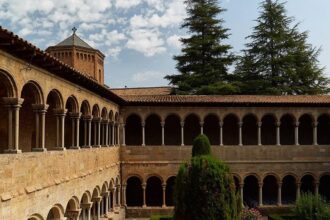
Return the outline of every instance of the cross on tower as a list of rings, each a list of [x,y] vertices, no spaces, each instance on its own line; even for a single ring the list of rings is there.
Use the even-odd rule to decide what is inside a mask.
[[[77,29],[78,28],[74,27],[72,29],[74,35],[76,33]]]

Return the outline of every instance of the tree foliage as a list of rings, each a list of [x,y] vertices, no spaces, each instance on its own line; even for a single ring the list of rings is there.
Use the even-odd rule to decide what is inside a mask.
[[[235,195],[235,187],[233,179],[229,172],[228,166],[210,155],[210,145],[207,136],[199,136],[194,141],[194,145],[193,156],[190,163],[183,164],[180,168],[176,179],[175,190],[175,211],[174,218],[177,220],[216,220],[220,219],[227,220],[236,220],[240,219],[240,214],[241,210],[239,198]]]
[[[308,32],[299,32],[298,28],[298,24],[293,25],[294,19],[286,15],[285,4],[275,0],[264,0],[261,5],[261,13],[257,20],[257,25],[254,27],[253,32],[248,38],[251,42],[246,45],[247,49],[244,51],[237,64],[235,73],[238,81],[242,83],[240,89],[240,93],[247,94],[272,94],[276,95],[291,94],[323,94],[329,92],[328,86],[329,80],[324,76],[323,69],[319,67],[318,57],[320,50],[307,43]]]
[[[232,85],[229,84],[228,67],[234,62],[234,57],[232,53],[230,53],[231,46],[223,42],[229,37],[228,31],[229,30],[223,27],[223,20],[218,17],[225,11],[225,10],[219,6],[217,0],[186,0],[187,10],[188,17],[184,21],[182,28],[187,29],[190,37],[181,39],[183,46],[181,55],[173,57],[177,62],[177,68],[180,73],[177,75],[169,75],[165,77],[170,83],[176,87],[173,93],[180,94],[199,94],[208,91],[208,93],[232,93]],[[228,86],[230,90],[226,90]]]
[[[300,198],[298,200],[296,204],[295,210],[294,210],[296,218],[300,220],[326,220],[330,219],[330,207],[321,196],[308,193],[309,194],[302,194]]]

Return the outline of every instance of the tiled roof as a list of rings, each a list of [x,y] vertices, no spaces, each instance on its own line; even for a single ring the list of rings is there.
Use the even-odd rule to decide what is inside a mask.
[[[84,41],[74,33],[75,34],[73,34],[69,37],[56,45],[57,46],[77,46],[86,48],[90,49],[94,49]]]
[[[330,95],[304,96],[268,96],[262,95],[258,96],[250,95],[211,95],[207,96],[199,95],[185,95],[187,96],[179,95],[141,95],[139,96],[120,96],[125,99],[128,104],[134,105],[138,104],[153,105],[162,105],[166,104],[171,105],[171,104],[178,105],[176,104],[189,105],[246,105],[285,105],[330,105]]]
[[[119,88],[111,89],[111,91],[120,96],[132,96],[157,95],[169,95],[171,92],[171,87],[141,87],[137,88]]]

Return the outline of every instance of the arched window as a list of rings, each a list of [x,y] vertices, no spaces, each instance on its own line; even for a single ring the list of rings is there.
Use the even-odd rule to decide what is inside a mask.
[[[162,198],[163,193],[162,192],[162,184],[161,180],[157,177],[153,176],[154,177],[150,177],[147,181],[146,192],[146,205],[149,206],[156,206],[161,207],[163,199]]]
[[[250,114],[248,115],[247,115],[243,118],[242,137],[243,145],[257,145],[258,143],[258,134],[257,119],[254,115]]]
[[[161,120],[159,116],[154,114],[148,116],[145,122],[145,139],[146,145],[152,145],[150,146],[161,145],[162,143],[162,135]]]
[[[284,177],[282,181],[282,191],[281,189],[282,195],[282,204],[293,204],[296,200],[296,187],[297,189],[296,183],[296,179],[292,175],[288,175]]]
[[[165,137],[164,135],[165,141],[165,145],[181,145],[181,133],[180,118],[176,115],[172,114],[172,115],[167,116],[165,122]]]
[[[138,146],[142,145],[142,130],[141,119],[138,115],[134,114],[133,114],[126,118],[126,123],[125,127],[126,133],[125,138],[126,136],[126,145],[129,145]]]
[[[194,114],[190,114],[185,118],[184,131],[184,144],[187,145],[192,145],[194,139],[199,135],[201,130],[199,118],[195,115]]]
[[[127,180],[126,195],[126,200],[127,206],[132,207],[142,207],[143,203],[143,193],[142,184],[141,180],[137,177],[131,177]]]
[[[209,138],[211,145],[220,145],[220,131],[219,118],[215,115],[211,114],[207,116],[206,116],[204,120],[203,130],[205,135]]]
[[[250,207],[257,207],[259,203],[258,201],[259,189],[258,180],[255,176],[249,175],[251,176],[247,176],[244,180],[244,186],[243,193],[244,193],[243,197],[245,205],[249,206]]]
[[[238,119],[235,115],[231,114],[224,118],[223,131],[223,139],[224,145],[238,145],[239,143],[239,134]]]

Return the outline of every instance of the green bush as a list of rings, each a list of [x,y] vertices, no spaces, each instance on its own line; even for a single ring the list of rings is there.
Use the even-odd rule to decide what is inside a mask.
[[[151,215],[150,220],[173,220],[173,216],[168,216],[154,215],[156,216],[152,216]]]
[[[193,142],[192,155],[193,157],[197,156],[206,155],[210,155],[211,153],[211,149],[209,140],[207,136],[205,135],[200,135],[196,137]]]
[[[179,220],[236,220],[240,219],[240,203],[235,193],[235,186],[231,175],[230,175],[228,166],[216,159],[208,155],[193,157],[191,163],[182,165],[179,170],[176,181],[175,190],[175,210],[174,219]]]
[[[308,193],[309,194],[302,194],[300,198],[298,199],[294,212],[298,220],[329,220],[330,218],[330,207],[321,196]]]

